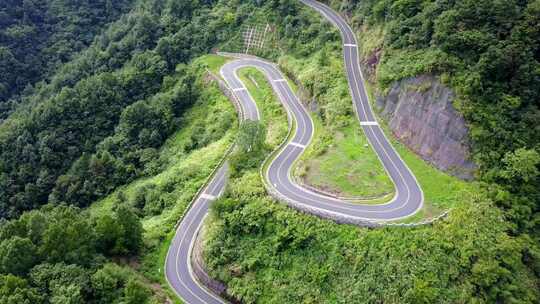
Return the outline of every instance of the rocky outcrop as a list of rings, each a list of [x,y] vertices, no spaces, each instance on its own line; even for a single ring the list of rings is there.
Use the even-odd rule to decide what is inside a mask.
[[[452,104],[454,96],[451,90],[440,83],[434,76],[420,76],[401,80],[393,85],[386,96],[377,97],[377,105],[383,117],[386,118],[392,131],[398,139],[423,158],[438,168],[462,179],[473,179],[475,166],[470,157],[468,129],[462,116],[455,109]]]

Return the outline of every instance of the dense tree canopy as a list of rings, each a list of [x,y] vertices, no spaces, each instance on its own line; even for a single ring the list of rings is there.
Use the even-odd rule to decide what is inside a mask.
[[[264,189],[255,170],[237,179],[224,198],[214,204],[205,256],[213,275],[226,283],[230,294],[246,303],[350,302],[369,303],[393,302],[408,303],[456,303],[463,302],[486,303],[535,303],[539,297],[538,291],[532,287],[535,283],[534,274],[523,261],[534,255],[537,260],[540,256],[531,247],[531,242],[509,237],[505,232],[507,224],[501,220],[500,211],[477,196],[456,207],[450,218],[434,225],[417,228],[392,228],[371,230],[333,223],[295,212],[265,197]]]
[[[25,89],[30,90],[35,83],[48,76],[60,65],[68,61],[76,53],[86,48],[92,41],[95,35],[106,24],[115,20],[131,6],[132,1],[128,0],[114,1],[105,0],[91,1],[75,1],[53,0],[49,1],[35,0],[7,0],[0,3],[0,119],[5,118],[7,114],[18,101],[17,95],[22,93]]]
[[[136,254],[142,246],[142,226],[136,213],[125,204],[121,204],[113,213],[91,217],[77,208],[64,206],[54,207],[47,206],[41,210],[36,210],[26,213],[16,220],[7,221],[0,224],[0,303],[78,303],[94,301],[98,303],[112,303],[124,298],[128,303],[144,303],[149,296],[149,291],[128,272],[119,266],[104,263],[104,256],[130,256]],[[114,284],[110,285],[108,280],[113,280]],[[132,302],[138,299],[141,302]]]
[[[208,50],[218,37],[200,36],[198,42],[179,47],[170,43],[168,48],[160,47],[174,36],[177,44],[196,37],[205,31],[206,26],[194,26],[206,22],[205,5],[197,5],[197,17],[180,19],[158,18],[162,13],[164,17],[176,14],[174,1],[156,1],[154,9],[138,9],[124,16],[96,38],[89,48],[58,69],[48,84],[43,84],[27,97],[16,112],[0,125],[0,217],[11,217],[19,215],[21,211],[34,208],[50,200],[84,206],[108,193],[118,185],[127,182],[134,177],[144,173],[144,164],[153,158],[155,151],[178,126],[178,118],[197,97],[192,74],[188,69],[176,65]],[[184,32],[182,37],[178,36],[185,27],[194,27],[188,32]]]

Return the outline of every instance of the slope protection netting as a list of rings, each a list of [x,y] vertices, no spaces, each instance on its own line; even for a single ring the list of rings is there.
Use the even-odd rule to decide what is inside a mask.
[[[219,48],[218,51],[247,54],[261,57],[268,58],[277,50],[278,46],[277,32],[275,26],[269,23],[257,22],[246,22],[234,36],[226,43]]]

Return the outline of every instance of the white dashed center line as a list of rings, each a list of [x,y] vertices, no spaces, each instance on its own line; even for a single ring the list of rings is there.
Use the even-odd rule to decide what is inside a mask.
[[[204,199],[212,200],[216,199],[216,197],[212,195],[204,193],[199,196]]]
[[[290,142],[291,145],[296,146],[301,148],[305,148],[307,146],[294,142]]]
[[[376,121],[362,121],[361,120],[360,125],[365,126],[374,125],[378,125],[378,122]]]

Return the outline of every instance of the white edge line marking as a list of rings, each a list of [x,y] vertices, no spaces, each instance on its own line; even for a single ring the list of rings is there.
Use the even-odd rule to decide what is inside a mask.
[[[206,293],[218,302],[225,304],[225,302],[218,296],[214,295],[214,293],[208,289],[205,285],[200,283],[196,276],[195,276],[192,268],[191,259],[195,241],[206,218],[208,214],[206,211],[202,219],[198,224],[194,234],[194,238],[192,238],[189,244],[188,253],[189,261],[187,262],[188,272],[192,279],[195,284],[199,286],[202,290],[206,291]],[[211,183],[214,183],[212,191],[217,189],[215,188],[220,186],[220,180],[225,179],[225,175],[217,176],[213,179]],[[198,209],[198,213],[199,211],[205,207],[202,207]],[[209,184],[206,189],[210,188]],[[209,302],[203,301],[205,304]]]
[[[176,228],[178,234],[183,226],[184,228],[182,235],[179,239],[179,244],[178,249],[175,254],[175,261],[180,261],[178,258],[182,248],[182,244],[186,241],[186,237],[189,231],[189,228],[193,225],[196,218],[194,215],[189,223],[184,222]],[[202,285],[196,279],[194,275],[192,270],[190,261],[187,261],[188,272],[193,282],[213,298],[220,303],[225,303],[221,299],[210,292]],[[182,279],[182,276],[180,276],[178,263],[176,262],[175,265],[175,270],[179,283],[192,295],[203,303],[208,303],[201,298],[192,290],[188,287]],[[212,182],[216,184],[212,188],[219,184],[220,177],[214,177],[206,187],[205,192],[212,186]],[[204,206],[203,204],[199,203],[196,210],[192,209],[196,206],[192,206],[192,207],[185,216],[188,216],[189,212],[199,213]],[[191,239],[188,252],[188,256],[191,257],[191,254],[194,242],[194,239]],[[172,287],[175,293],[182,299],[186,302],[186,299],[180,295],[180,294],[170,283],[167,276],[166,276],[169,283]],[[196,237],[199,229],[203,222],[202,220],[198,225],[194,235]],[[194,201],[195,204],[199,200],[201,196]],[[169,255],[169,251],[166,258],[167,262]],[[218,180],[216,183],[216,178]]]

